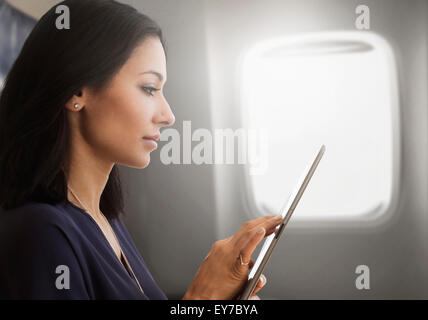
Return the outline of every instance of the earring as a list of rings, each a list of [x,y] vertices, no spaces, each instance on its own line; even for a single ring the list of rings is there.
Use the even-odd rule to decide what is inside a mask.
[[[81,106],[77,103],[75,103],[74,105],[74,109],[75,107],[76,109],[80,107]]]

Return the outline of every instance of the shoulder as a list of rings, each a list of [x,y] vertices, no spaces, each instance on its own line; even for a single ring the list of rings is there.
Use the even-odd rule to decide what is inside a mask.
[[[75,253],[77,243],[73,230],[73,222],[69,215],[61,205],[53,205],[46,203],[39,203],[31,202],[19,207],[1,212],[0,217],[0,255],[17,257],[18,256],[25,257],[26,261],[38,261],[42,265],[49,260],[48,256],[55,256],[61,258],[68,256],[67,260]],[[41,260],[45,260],[45,262],[40,262]]]
[[[46,203],[35,202],[31,202],[13,209],[2,211],[0,215],[0,238],[6,237],[9,239],[26,235],[27,237],[38,236],[42,235],[46,236],[51,232],[58,232],[58,230],[67,230],[72,224],[70,217],[61,205],[54,205]]]
[[[72,223],[70,216],[62,205],[52,205],[45,203],[29,203],[19,207],[1,212],[0,217],[0,255],[5,259],[0,259],[0,283],[6,283],[6,287],[0,289],[0,300],[2,296],[22,299],[33,298],[39,299],[54,298],[88,298],[88,293],[82,267],[82,257],[77,250],[76,243],[70,235],[72,234],[69,230]],[[74,285],[72,290],[58,290],[56,284],[59,266],[66,266]]]

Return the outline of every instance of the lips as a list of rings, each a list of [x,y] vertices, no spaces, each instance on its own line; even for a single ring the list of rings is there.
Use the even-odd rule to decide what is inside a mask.
[[[145,136],[142,138],[149,140],[158,141],[160,138],[160,134],[157,134],[153,136]]]

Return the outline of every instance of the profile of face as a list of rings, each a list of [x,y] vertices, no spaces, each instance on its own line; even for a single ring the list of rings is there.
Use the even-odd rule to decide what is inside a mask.
[[[175,122],[175,118],[163,94],[163,88],[167,79],[165,51],[158,37],[148,37],[133,52],[127,61],[105,87],[96,92],[90,88],[82,88],[80,95],[73,96],[65,107],[69,110],[69,121],[71,130],[72,144],[83,155],[82,151],[86,150],[86,153],[96,157],[98,161],[121,164],[129,167],[140,168],[146,167],[150,161],[150,153],[157,148],[156,143],[146,137],[159,136],[161,127],[170,126]],[[79,103],[80,109],[73,108],[75,103]]]

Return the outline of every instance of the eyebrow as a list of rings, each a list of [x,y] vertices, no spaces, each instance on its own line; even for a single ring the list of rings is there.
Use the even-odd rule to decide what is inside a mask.
[[[148,70],[150,71],[146,71],[139,74],[147,74],[147,73],[156,75],[162,83],[163,79],[163,75],[162,74],[158,72],[153,70]]]

